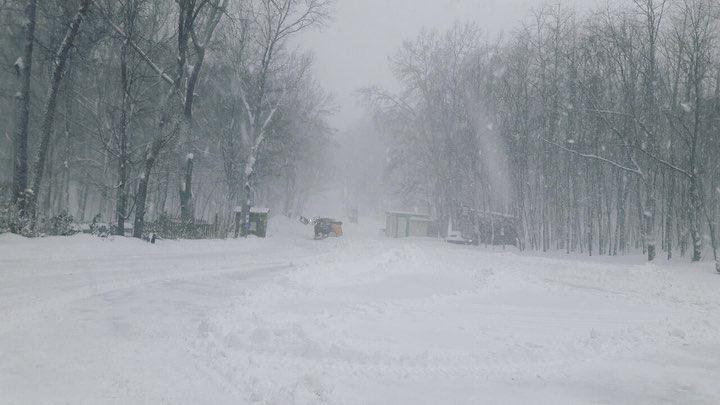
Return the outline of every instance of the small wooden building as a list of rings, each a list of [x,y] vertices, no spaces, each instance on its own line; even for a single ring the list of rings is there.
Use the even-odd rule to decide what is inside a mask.
[[[403,212],[386,212],[386,225],[385,232],[388,237],[395,238],[420,237],[427,237],[429,234],[431,219],[429,215]]]
[[[456,216],[458,220],[453,223],[453,230],[460,231],[463,237],[473,241],[477,244],[503,246],[519,246],[519,224],[517,218],[507,214],[474,210],[467,207],[461,207]]]

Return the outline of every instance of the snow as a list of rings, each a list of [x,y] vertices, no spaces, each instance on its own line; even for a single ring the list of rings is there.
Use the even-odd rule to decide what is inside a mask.
[[[507,72],[507,68],[503,66],[503,67],[500,68],[495,70],[493,73],[493,75],[494,77],[499,79],[505,77],[505,76]]]
[[[252,154],[247,160],[247,161],[244,172],[245,176],[248,177],[253,174],[254,170],[254,166],[256,161],[256,157]]]
[[[695,266],[682,262],[646,264],[639,255],[625,258],[544,257],[445,244],[433,239],[390,240],[380,236],[379,224],[360,227],[348,223],[345,238],[312,241],[312,229],[289,219],[271,218],[269,239],[214,241],[161,241],[154,245],[126,238],[99,239],[84,235],[67,238],[28,239],[0,234],[0,391],[3,403],[154,403],[275,404],[298,403],[361,404],[514,403],[716,403],[720,397],[720,310],[719,277],[708,263]]]
[[[410,211],[387,211],[385,216],[389,215],[398,216],[404,216],[413,217],[413,219],[430,221],[431,220],[429,215],[419,212],[419,210],[414,211],[416,212]]]
[[[25,69],[25,63],[23,58],[22,57],[18,57],[13,65],[17,71],[18,72],[19,72]]]

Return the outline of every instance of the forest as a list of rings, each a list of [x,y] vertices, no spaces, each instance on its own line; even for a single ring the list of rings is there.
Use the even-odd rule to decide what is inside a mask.
[[[565,6],[546,6],[532,13],[534,17],[500,39],[489,38],[474,23],[459,23],[447,31],[426,30],[404,44],[389,61],[396,78],[401,83],[399,91],[368,86],[362,93],[380,128],[390,134],[387,181],[410,204],[425,207],[445,223],[463,207],[513,215],[520,224],[522,248],[545,251],[555,250],[596,255],[615,255],[642,250],[653,261],[660,253],[671,259],[675,253],[694,261],[717,258],[717,221],[720,210],[720,161],[720,5],[714,0],[633,0],[580,15]]]
[[[124,235],[129,228],[135,237],[143,236],[145,222],[165,215],[187,224],[218,215],[229,216],[235,206],[248,207],[256,199],[278,199],[287,213],[297,208],[317,181],[331,132],[326,120],[334,107],[331,98],[313,74],[313,56],[287,44],[302,31],[324,24],[331,4],[326,0],[264,0],[240,2],[225,0],[79,0],[37,1],[13,0],[0,3],[2,23],[5,28],[0,49],[2,93],[0,108],[5,118],[0,124],[6,136],[1,140],[3,196],[7,201],[4,216],[5,226],[18,233],[36,234],[58,222],[99,220],[111,224],[113,234]]]
[[[501,36],[492,36],[472,21],[457,23],[447,30],[426,29],[401,45],[388,61],[399,86],[389,89],[369,84],[357,92],[371,119],[359,118],[355,129],[338,134],[329,122],[336,106],[314,71],[314,56],[292,42],[304,31],[321,27],[333,18],[331,0],[5,0],[0,3],[3,31],[0,50],[0,131],[1,228],[33,236],[64,217],[86,223],[96,217],[112,225],[113,234],[143,236],[145,223],[166,215],[186,224],[215,221],[231,223],[232,208],[264,204],[289,217],[302,214],[307,199],[336,183],[355,206],[367,201],[366,211],[380,212],[390,206],[419,207],[431,214],[441,230],[464,209],[512,215],[518,223],[521,249],[602,255],[617,255],[642,250],[649,260],[677,255],[696,261],[717,257],[717,221],[720,210],[720,79],[720,6],[714,0],[634,0],[581,13],[566,5],[543,6]]]

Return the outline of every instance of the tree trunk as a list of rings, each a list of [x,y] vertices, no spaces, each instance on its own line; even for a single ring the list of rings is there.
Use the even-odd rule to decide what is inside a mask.
[[[83,222],[85,219],[88,197],[89,197],[90,183],[90,176],[86,171],[83,176],[82,180],[79,180],[78,201],[78,206],[77,217],[80,222]],[[85,141],[83,144],[83,157],[89,156],[89,151],[90,149],[89,142]]]
[[[44,112],[44,116],[41,128],[41,140],[39,150],[35,161],[34,168],[35,177],[31,191],[29,208],[31,215],[33,226],[35,221],[37,213],[37,197],[42,184],[43,176],[50,140],[52,134],[58,94],[60,86],[66,67],[70,51],[79,32],[82,21],[88,10],[91,0],[82,0],[76,14],[54,59],[50,88],[48,95]]]
[[[70,191],[71,169],[72,138],[71,131],[71,125],[73,114],[72,104],[73,100],[68,90],[66,95],[65,106],[65,146],[63,162],[63,171],[64,177],[63,181],[61,210],[69,214],[70,210]],[[72,88],[71,81],[68,81],[68,89]]]
[[[208,20],[203,38],[198,38],[189,32],[198,27],[186,27],[188,32],[181,31],[185,37],[179,39],[179,82],[185,67],[185,55],[187,50],[188,38],[191,37],[196,51],[196,57],[194,65],[190,67],[190,71],[188,76],[183,107],[183,115],[184,119],[182,123],[186,137],[185,142],[192,145],[193,137],[193,109],[195,92],[200,76],[205,57],[207,44],[211,41],[214,32],[228,4],[228,0],[223,0],[222,3],[217,3]],[[192,197],[192,186],[193,156],[191,152],[186,155],[184,182],[180,189],[181,217],[184,224],[189,225],[194,222],[194,217]],[[180,23],[181,27],[188,22],[187,18],[193,18],[191,14],[195,12],[193,7],[188,8],[186,17],[181,17]]]
[[[25,193],[28,183],[28,145],[29,117],[31,100],[30,91],[33,49],[35,33],[37,0],[29,0],[25,10],[26,25],[25,30],[25,45],[23,57],[16,62],[15,66],[20,85],[18,93],[16,94],[18,115],[17,127],[14,140],[14,169],[13,178],[12,201],[23,217],[25,215],[26,201]]]
[[[48,182],[48,186],[46,192],[37,196],[39,199],[42,195],[44,198],[41,205],[43,212],[49,213],[51,210],[52,204],[51,202],[54,191],[54,187],[55,183],[52,178],[54,171],[52,170],[54,165],[53,165],[55,150],[54,145],[48,145],[48,152],[49,160],[46,165],[42,169],[48,177],[52,180]]]
[[[693,251],[692,262],[698,262],[702,260],[702,249],[703,247],[701,231],[700,218],[703,210],[699,180],[696,175],[691,178],[690,185],[690,224],[691,228],[690,231],[693,247]]]
[[[646,240],[647,254],[648,261],[654,261],[656,254],[655,220],[656,202],[654,194],[654,187],[649,186],[647,192],[647,198],[645,204],[643,213],[644,227],[644,231]],[[647,180],[652,183],[654,181],[649,179]]]
[[[144,169],[139,182],[136,195],[135,210],[135,216],[133,234],[133,238],[142,238],[144,232],[146,208],[147,203],[148,189],[151,174],[156,161],[163,144],[161,136],[157,136],[148,150],[145,160]]]
[[[242,206],[241,217],[241,224],[240,235],[243,237],[247,237],[250,224],[250,212],[252,205],[253,201],[252,190],[251,175],[246,175],[244,184],[243,189]]]
[[[715,268],[717,272],[720,272],[720,261],[718,257],[718,253],[717,238],[715,221],[711,215],[707,211],[705,208],[705,215],[707,222],[710,235],[711,245],[713,251],[713,255],[715,264]]]
[[[179,173],[184,173],[180,180],[179,192],[180,208],[181,212],[180,215],[181,221],[188,231],[194,220],[194,212],[192,204],[192,183],[194,163],[194,153],[188,152],[181,161]],[[181,144],[188,145],[192,145],[192,104],[193,96],[187,93],[183,107],[183,114],[180,120]],[[193,74],[188,78],[188,84],[195,86],[189,82],[197,79],[197,75]],[[189,85],[187,91],[191,91]]]
[[[667,259],[670,260],[672,259],[673,249],[673,240],[672,242],[673,235],[672,228],[674,212],[674,200],[676,189],[676,184],[675,173],[670,173],[670,182],[669,189],[667,193],[667,199],[668,197],[666,212],[667,210],[666,219],[666,235]],[[675,159],[671,159],[671,163],[672,161]]]
[[[119,149],[118,166],[118,181],[116,199],[116,234],[120,236],[125,236],[125,222],[128,217],[127,208],[127,192],[128,166],[130,162],[129,149],[129,136],[128,131],[131,102],[130,97],[131,85],[129,77],[129,73],[128,60],[134,27],[134,1],[129,1],[127,5],[125,24],[126,36],[121,47],[120,62],[120,73],[122,97],[121,114],[118,126]]]
[[[192,154],[188,154],[186,158],[185,167],[185,172],[183,180],[181,184],[180,191],[181,221],[188,231],[194,222],[193,202],[192,199],[193,195],[191,190],[192,186],[192,178],[194,162],[194,158]]]
[[[620,190],[618,194],[617,224],[616,227],[616,244],[617,248],[615,254],[621,253],[622,254],[626,253],[627,248],[626,227],[626,219],[627,217],[626,208],[629,191],[629,187],[627,175],[621,172]]]

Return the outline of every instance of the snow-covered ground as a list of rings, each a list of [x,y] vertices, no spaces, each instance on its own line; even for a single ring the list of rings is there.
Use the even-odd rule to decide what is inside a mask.
[[[161,241],[157,246],[129,239],[100,239],[84,236],[30,240],[0,234],[0,403],[147,404],[329,403],[334,404],[615,403],[720,403],[720,278],[710,266],[679,263],[644,264],[641,257],[623,258],[542,257],[443,244],[434,240],[387,240],[374,228],[349,227],[345,239],[311,241],[311,229],[274,219],[268,240],[190,241]]]

